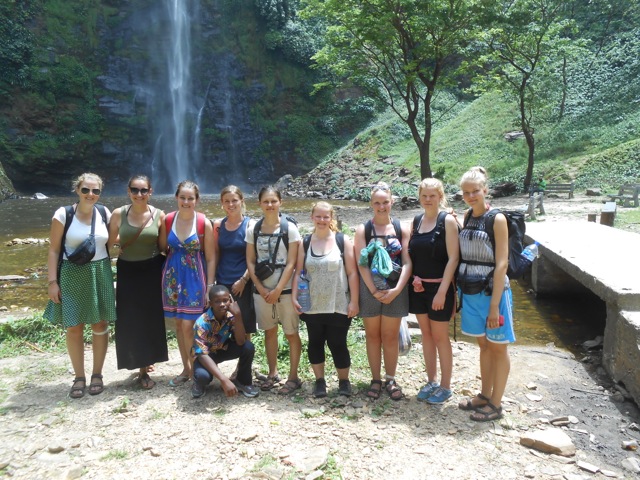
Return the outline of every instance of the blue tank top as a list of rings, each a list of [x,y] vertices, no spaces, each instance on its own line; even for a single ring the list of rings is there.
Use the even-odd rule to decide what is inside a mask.
[[[226,217],[221,222],[218,234],[218,248],[219,256],[217,260],[216,277],[217,283],[227,285],[233,284],[246,272],[246,247],[245,236],[249,221],[249,217],[245,216],[239,227],[234,231],[228,231],[226,228]]]

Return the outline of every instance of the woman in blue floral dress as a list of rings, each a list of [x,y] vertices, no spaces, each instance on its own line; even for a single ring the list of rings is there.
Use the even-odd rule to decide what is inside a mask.
[[[169,382],[169,386],[177,386],[186,383],[192,375],[192,360],[190,352],[194,337],[193,327],[194,323],[207,307],[207,298],[208,288],[214,284],[215,260],[212,225],[202,213],[195,212],[199,199],[199,188],[194,182],[184,181],[177,186],[176,197],[179,209],[166,215],[165,222],[168,250],[162,278],[162,296],[165,319],[175,319],[176,336],[183,364],[183,371]]]

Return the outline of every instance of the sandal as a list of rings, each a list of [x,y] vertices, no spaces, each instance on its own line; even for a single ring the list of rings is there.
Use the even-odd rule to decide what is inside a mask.
[[[85,395],[86,385],[86,377],[76,377],[73,382],[71,389],[69,393],[69,398],[73,399],[77,399],[81,398]],[[82,382],[82,387],[75,385]]]
[[[380,380],[372,380],[370,384],[370,386],[367,392],[366,391],[366,396],[371,399],[375,400],[379,398],[381,394],[382,386],[382,381]]]
[[[156,384],[156,382],[149,377],[148,373],[144,373],[143,375],[139,375],[138,380],[139,385],[142,389],[149,390],[153,388]]]
[[[501,419],[503,417],[502,412],[502,407],[497,407],[490,402],[487,403],[487,404],[474,412],[470,415],[470,419],[474,421],[481,422],[485,422],[497,420]]]
[[[485,396],[481,392],[474,397],[466,398],[460,402],[459,401],[458,408],[467,411],[476,411],[481,408],[485,407],[491,400]],[[477,398],[483,401],[485,403],[474,405],[473,402],[473,398]]]
[[[91,395],[98,395],[104,391],[103,376],[102,374],[91,374],[91,382],[89,385],[88,393]],[[98,382],[94,382],[94,379],[98,380]]]
[[[264,380],[260,386],[261,390],[264,391],[268,391],[272,389],[277,386],[281,380],[279,376],[277,374],[274,376],[267,376]]]
[[[303,382],[298,378],[290,380],[287,380],[283,386],[278,390],[278,394],[283,395],[288,395],[301,388]]]
[[[397,384],[394,378],[391,380],[385,381],[384,387],[388,394],[391,399],[395,401],[399,401],[403,396],[402,390]]]
[[[169,381],[169,386],[173,387],[177,387],[186,383],[189,381],[189,377],[184,375],[178,375]]]

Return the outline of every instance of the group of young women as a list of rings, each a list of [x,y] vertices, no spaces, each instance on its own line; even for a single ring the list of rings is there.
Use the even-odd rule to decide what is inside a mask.
[[[83,325],[90,324],[93,331],[93,370],[87,393],[94,395],[103,392],[102,371],[107,349],[109,324],[115,322],[117,368],[139,369],[138,380],[142,388],[151,389],[155,383],[149,375],[155,363],[168,360],[164,319],[173,319],[184,369],[168,383],[174,387],[188,382],[192,375],[193,323],[207,306],[207,290],[217,283],[227,286],[239,304],[247,333],[263,330],[268,371],[261,379],[261,389],[268,390],[282,384],[278,393],[289,394],[302,386],[298,373],[302,344],[298,331],[300,318],[306,323],[308,334],[307,353],[315,376],[314,397],[327,396],[325,373],[325,344],[330,349],[338,377],[338,394],[352,395],[349,373],[351,361],[346,338],[353,317],[359,314],[364,322],[367,355],[372,379],[365,396],[376,400],[384,391],[394,401],[404,397],[395,377],[398,360],[398,337],[402,317],[415,313],[422,331],[427,380],[417,399],[438,405],[451,398],[452,354],[448,325],[456,310],[455,274],[464,280],[484,278],[486,286],[480,293],[462,292],[462,332],[479,338],[482,390],[476,397],[464,399],[458,407],[472,412],[471,418],[480,422],[502,417],[501,401],[509,371],[508,344],[514,341],[509,284],[506,274],[508,250],[507,225],[503,214],[496,215],[494,225],[495,248],[485,229],[487,177],[483,168],[475,166],[460,179],[464,200],[471,207],[462,226],[453,213],[448,215],[443,185],[438,179],[424,179],[418,187],[423,212],[409,226],[391,218],[393,198],[389,185],[379,183],[371,189],[372,219],[357,227],[354,240],[338,231],[333,207],[328,202],[317,202],[311,210],[312,233],[303,240],[295,223],[281,216],[282,196],[274,187],[263,187],[257,197],[264,216],[255,223],[245,215],[244,194],[235,186],[225,187],[219,196],[226,216],[212,223],[196,210],[200,196],[197,184],[183,180],[176,189],[177,211],[166,214],[148,203],[153,190],[147,176],[133,176],[128,183],[129,204],[110,213],[105,207],[95,208],[104,184],[98,175],[87,173],[75,179],[73,186],[78,198],[71,215],[64,206],[57,210],[52,221],[49,257],[49,302],[44,316],[66,326],[67,345],[75,375],[70,397],[82,398],[88,388],[84,371]],[[290,368],[283,385],[277,366],[279,323],[289,344]],[[96,250],[90,262],[80,266],[67,258],[93,232]],[[115,295],[107,247],[120,244],[117,266],[117,287]],[[303,307],[299,297],[302,270],[311,302]],[[437,376],[437,359],[440,363],[440,381]]]

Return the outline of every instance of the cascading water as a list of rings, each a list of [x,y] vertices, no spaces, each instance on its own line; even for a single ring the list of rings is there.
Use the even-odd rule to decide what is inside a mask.
[[[167,95],[156,99],[161,105],[156,120],[156,138],[153,155],[152,174],[156,182],[156,191],[171,191],[175,184],[185,179],[197,180],[196,174],[199,161],[198,150],[193,147],[200,139],[190,133],[198,110],[193,105],[191,73],[191,20],[189,8],[192,2],[181,0],[164,0],[167,16],[168,35],[165,39],[166,45],[161,49],[166,55]]]

